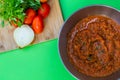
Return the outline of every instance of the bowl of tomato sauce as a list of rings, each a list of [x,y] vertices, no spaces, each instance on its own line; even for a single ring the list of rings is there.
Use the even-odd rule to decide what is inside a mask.
[[[65,67],[72,75],[78,79],[83,80],[120,80],[120,12],[117,10],[111,7],[103,5],[91,5],[93,6],[88,6],[79,10],[76,12],[70,17],[68,19],[64,24],[62,28],[61,29],[59,36],[59,40],[58,44],[60,56],[62,61],[65,66]]]

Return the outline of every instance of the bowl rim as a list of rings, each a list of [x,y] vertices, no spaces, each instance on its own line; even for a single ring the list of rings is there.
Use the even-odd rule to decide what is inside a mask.
[[[120,13],[120,10],[114,7],[108,5],[98,4],[94,4],[86,6],[80,8],[71,14],[64,22],[62,26],[59,31],[58,36],[58,43],[57,41],[58,47],[58,52],[60,60],[61,61],[64,68],[71,76],[77,80],[79,80],[79,78],[78,78],[71,72],[70,71],[66,66],[66,65],[63,60],[60,52],[60,39],[61,33],[63,29],[64,26],[69,19],[81,10],[91,7],[103,7],[110,8]]]

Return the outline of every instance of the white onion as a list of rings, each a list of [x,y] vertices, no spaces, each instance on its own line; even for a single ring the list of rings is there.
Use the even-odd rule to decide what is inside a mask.
[[[22,26],[15,29],[14,32],[14,39],[18,46],[22,48],[30,44],[34,39],[34,33],[32,29],[31,30],[30,26],[26,25],[22,25]]]

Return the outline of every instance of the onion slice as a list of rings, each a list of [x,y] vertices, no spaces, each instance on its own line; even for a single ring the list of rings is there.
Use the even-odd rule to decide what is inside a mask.
[[[17,44],[20,48],[22,48],[30,44],[34,39],[34,33],[32,29],[31,30],[30,26],[26,25],[22,25],[22,26],[15,29],[13,35],[14,35],[14,39]]]

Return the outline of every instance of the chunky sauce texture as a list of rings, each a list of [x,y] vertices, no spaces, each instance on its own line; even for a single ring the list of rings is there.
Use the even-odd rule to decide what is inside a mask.
[[[70,32],[68,35],[67,51],[69,58],[70,61],[78,71],[89,76],[96,77],[102,77],[107,76],[120,69],[120,25],[119,25],[114,21],[112,19],[105,16],[97,15],[93,15],[95,16],[89,16],[85,18],[82,20],[80,20]]]

